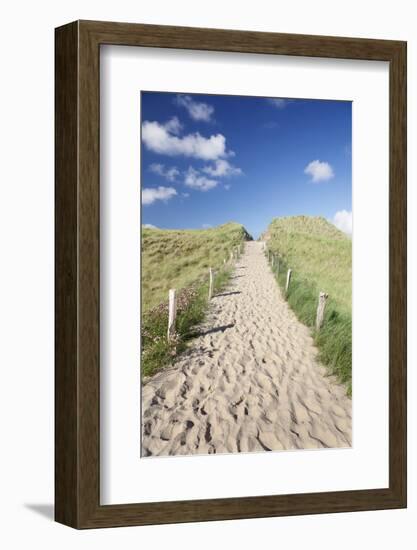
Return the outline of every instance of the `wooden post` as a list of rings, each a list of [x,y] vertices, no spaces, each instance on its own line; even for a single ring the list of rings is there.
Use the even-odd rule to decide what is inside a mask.
[[[230,251],[230,261],[232,262],[234,257],[233,252],[234,251]]]
[[[285,292],[287,295],[289,287],[291,278],[292,270],[290,269],[288,269],[286,283]]]
[[[226,259],[224,259],[223,262],[224,266],[226,263]]]
[[[213,293],[213,272],[211,266],[209,269],[209,289],[208,300],[211,300]]]
[[[170,289],[169,292],[169,307],[168,330],[168,340],[172,339],[171,338],[175,333],[176,310],[176,290],[174,289]]]
[[[316,319],[316,330],[319,331],[323,325],[324,315],[325,308],[328,297],[328,294],[321,292],[320,291],[319,296]]]

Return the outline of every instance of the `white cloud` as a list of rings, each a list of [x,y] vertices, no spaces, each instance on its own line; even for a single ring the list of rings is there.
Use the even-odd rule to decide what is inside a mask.
[[[154,163],[149,166],[149,170],[154,173],[163,176],[164,174],[164,165],[162,164]]]
[[[176,116],[174,116],[167,122],[163,125],[167,132],[177,135],[180,133],[183,128],[183,127],[179,120]]]
[[[166,187],[160,186],[157,188],[146,188],[142,189],[142,205],[149,205],[153,204],[156,200],[161,200],[165,202],[177,194],[176,190],[171,187]]]
[[[210,105],[206,103],[193,100],[191,96],[178,94],[176,98],[176,103],[180,106],[184,107],[188,112],[191,118],[196,121],[202,121],[209,122],[213,113],[214,113],[214,108]]]
[[[179,170],[175,167],[167,168],[167,170],[163,164],[154,163],[149,166],[149,170],[154,173],[159,175],[171,182],[175,181],[177,177],[180,173]]]
[[[334,177],[334,172],[332,166],[326,162],[322,162],[318,160],[314,160],[308,164],[304,170],[304,173],[312,177],[311,181],[315,182],[326,181]]]
[[[218,185],[218,181],[208,178],[202,175],[196,170],[190,166],[185,174],[185,178],[184,182],[188,187],[202,191],[207,191],[217,186]]]
[[[345,210],[337,211],[332,221],[335,226],[342,231],[350,235],[352,234],[352,213]]]
[[[203,171],[211,176],[218,177],[225,177],[243,174],[241,169],[230,164],[227,160],[223,159],[219,159],[214,162],[214,166],[207,166],[202,169]]]
[[[172,156],[179,155],[207,160],[215,160],[219,158],[227,156],[226,147],[226,138],[221,134],[211,135],[208,139],[198,133],[190,134],[180,137],[176,135],[178,128],[178,124],[172,118],[167,124],[161,124],[155,121],[145,121],[142,125],[142,139],[146,147],[150,150],[156,153]]]
[[[186,198],[190,197],[190,193],[181,193],[182,197]]]
[[[278,109],[282,109],[286,107],[289,101],[281,98],[267,98],[268,103],[272,105]]]
[[[153,229],[157,229],[157,226],[156,226],[152,224],[143,224],[142,227],[145,228]]]
[[[207,229],[212,228],[212,225],[210,224],[205,224],[207,223],[203,224],[202,223],[202,228]]]

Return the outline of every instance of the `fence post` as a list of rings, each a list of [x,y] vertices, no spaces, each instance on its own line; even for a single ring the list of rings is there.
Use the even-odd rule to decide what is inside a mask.
[[[291,278],[292,270],[290,269],[288,269],[286,283],[285,292],[287,295],[289,287]]]
[[[230,251],[230,262],[234,261],[233,260],[233,251]]]
[[[213,293],[213,272],[211,266],[209,269],[209,289],[208,300],[210,301],[212,297]]]
[[[328,294],[321,292],[320,291],[319,296],[316,319],[316,330],[319,331],[323,325],[324,315],[325,308],[328,297]]]
[[[223,264],[225,265],[226,264],[226,260],[224,257]]]
[[[169,307],[168,330],[168,341],[175,334],[175,330],[176,312],[177,314],[176,308],[177,304],[176,297],[176,289],[169,289]]]

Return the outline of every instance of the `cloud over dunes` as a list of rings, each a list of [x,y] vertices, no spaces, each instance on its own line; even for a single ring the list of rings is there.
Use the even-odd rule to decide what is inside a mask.
[[[309,163],[304,169],[304,173],[311,176],[311,181],[314,182],[326,181],[334,177],[334,172],[332,166],[327,162],[322,162],[319,160],[314,160]]]
[[[345,210],[337,211],[334,216],[332,221],[335,226],[342,231],[347,234],[352,235],[352,213]]]
[[[267,98],[268,103],[278,109],[283,109],[287,106],[288,102],[288,100],[281,98]]]
[[[224,159],[219,159],[215,161],[213,166],[207,166],[203,168],[203,171],[211,176],[216,177],[227,177],[237,175],[241,175],[243,171],[239,168],[234,166]]]
[[[142,125],[142,141],[148,149],[156,153],[171,156],[181,155],[206,160],[215,160],[219,158],[227,156],[226,147],[226,138],[221,134],[211,135],[208,139],[197,132],[192,134],[185,135],[181,137],[176,134],[180,131],[179,121],[177,124],[174,118],[164,124],[154,121],[145,121]]]
[[[169,181],[172,182],[176,180],[177,176],[179,176],[180,172],[179,171],[176,167],[167,168],[162,164],[154,163],[149,166],[149,170],[154,173],[163,177]]]
[[[214,188],[218,185],[218,181],[206,177],[206,176],[202,175],[196,170],[190,166],[185,174],[185,178],[184,182],[186,186],[195,189],[202,191],[207,191]]]
[[[204,102],[195,101],[191,96],[179,94],[177,95],[175,100],[176,104],[186,109],[189,115],[193,120],[198,121],[202,121],[209,122],[214,112],[214,108],[210,105]]]
[[[166,202],[174,196],[178,194],[175,189],[171,187],[166,187],[160,186],[156,188],[146,188],[142,189],[142,205],[150,205],[159,200]]]

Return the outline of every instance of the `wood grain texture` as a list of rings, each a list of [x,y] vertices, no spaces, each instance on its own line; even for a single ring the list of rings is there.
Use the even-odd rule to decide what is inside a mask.
[[[78,505],[78,474],[77,451],[79,443],[77,429],[78,404],[77,387],[77,347],[77,243],[78,239],[77,214],[77,147],[78,76],[77,48],[78,30],[76,22],[66,27],[64,32],[56,32],[55,73],[55,206],[55,516],[56,520],[69,525],[78,525],[77,509]]]
[[[390,145],[389,151],[390,170],[389,207],[390,211],[389,238],[389,373],[390,380],[389,393],[389,456],[390,488],[406,506],[407,480],[407,431],[406,427],[407,399],[406,367],[407,363],[407,90],[406,86],[407,60],[406,42],[400,47],[394,49],[390,65]]]
[[[56,521],[77,528],[89,528],[214,520],[397,508],[406,507],[406,46],[405,42],[192,28],[80,21],[56,29],[56,348]],[[99,498],[100,476],[100,408],[99,305],[100,301],[99,258],[100,163],[99,154],[99,53],[101,44],[108,44],[315,57],[388,61],[390,65],[390,369],[389,387],[390,397],[389,487],[385,489],[307,494],[102,506]]]

